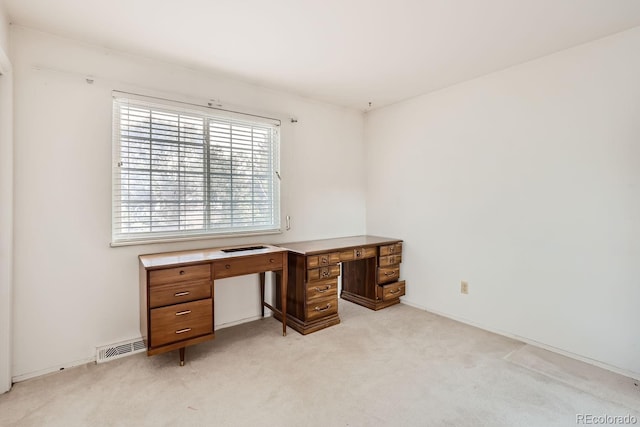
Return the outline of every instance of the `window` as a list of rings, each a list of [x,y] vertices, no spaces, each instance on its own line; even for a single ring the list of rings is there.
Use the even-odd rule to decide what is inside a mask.
[[[114,128],[113,211],[112,244],[222,235],[278,232],[280,227],[279,184],[279,121],[219,110],[191,107],[175,103],[159,104],[140,98],[114,96]]]

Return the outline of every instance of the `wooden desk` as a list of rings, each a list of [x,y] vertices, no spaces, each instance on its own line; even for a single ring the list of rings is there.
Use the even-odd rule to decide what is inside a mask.
[[[287,303],[288,253],[286,249],[269,245],[253,245],[249,247],[235,247],[162,253],[139,256],[140,268],[140,328],[149,356],[177,349],[180,353],[180,364],[184,365],[185,347],[214,339],[214,280],[218,279],[258,273],[261,281],[262,316],[266,307],[279,314],[282,325],[283,336],[286,335],[287,315]],[[264,301],[264,280],[266,271],[277,271],[283,280],[278,280],[277,294],[282,296],[277,309]]]
[[[287,304],[276,307],[287,313],[285,320],[290,327],[303,334],[307,334],[340,323],[338,312],[338,296],[337,292],[338,276],[342,275],[342,298],[374,310],[378,310],[400,302],[400,296],[405,295],[405,281],[400,281],[400,264],[402,257],[402,240],[382,237],[360,236],[279,244],[290,251],[288,259],[288,273],[276,276],[277,280],[288,281]],[[280,314],[276,313],[274,317],[281,319]],[[276,302],[279,296],[276,292]]]

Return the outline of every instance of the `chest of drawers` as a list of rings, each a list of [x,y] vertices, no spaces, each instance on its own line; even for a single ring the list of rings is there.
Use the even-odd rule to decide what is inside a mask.
[[[185,266],[171,267],[148,270],[141,267],[141,331],[146,338],[148,355],[152,355],[176,349],[180,350],[181,363],[184,359],[184,347],[209,340],[214,338],[213,285],[211,263],[201,263]]]
[[[402,260],[402,242],[380,246],[379,251],[377,282],[378,284],[376,297],[377,305],[380,309],[388,305],[397,303],[399,297],[405,295],[405,281],[399,281],[400,273],[400,263]]]
[[[340,274],[339,256],[337,252],[314,255],[308,257],[297,253],[289,252],[288,259],[288,265],[287,325],[304,335],[339,323],[338,310],[338,278]],[[276,308],[280,309],[279,300],[280,302],[279,286],[276,286]],[[273,314],[279,320],[278,309]],[[282,278],[278,276],[275,281],[279,282]]]

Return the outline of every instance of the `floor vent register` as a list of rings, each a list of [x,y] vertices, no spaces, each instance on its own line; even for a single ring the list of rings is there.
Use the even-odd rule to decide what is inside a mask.
[[[96,363],[102,363],[138,353],[145,351],[146,349],[144,342],[141,338],[131,340],[127,341],[100,347],[97,348]]]

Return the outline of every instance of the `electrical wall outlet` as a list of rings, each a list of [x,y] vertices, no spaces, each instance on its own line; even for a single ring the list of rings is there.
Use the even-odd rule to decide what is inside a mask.
[[[461,281],[460,288],[460,292],[463,294],[468,294],[469,292],[469,286],[468,282],[464,281]]]

